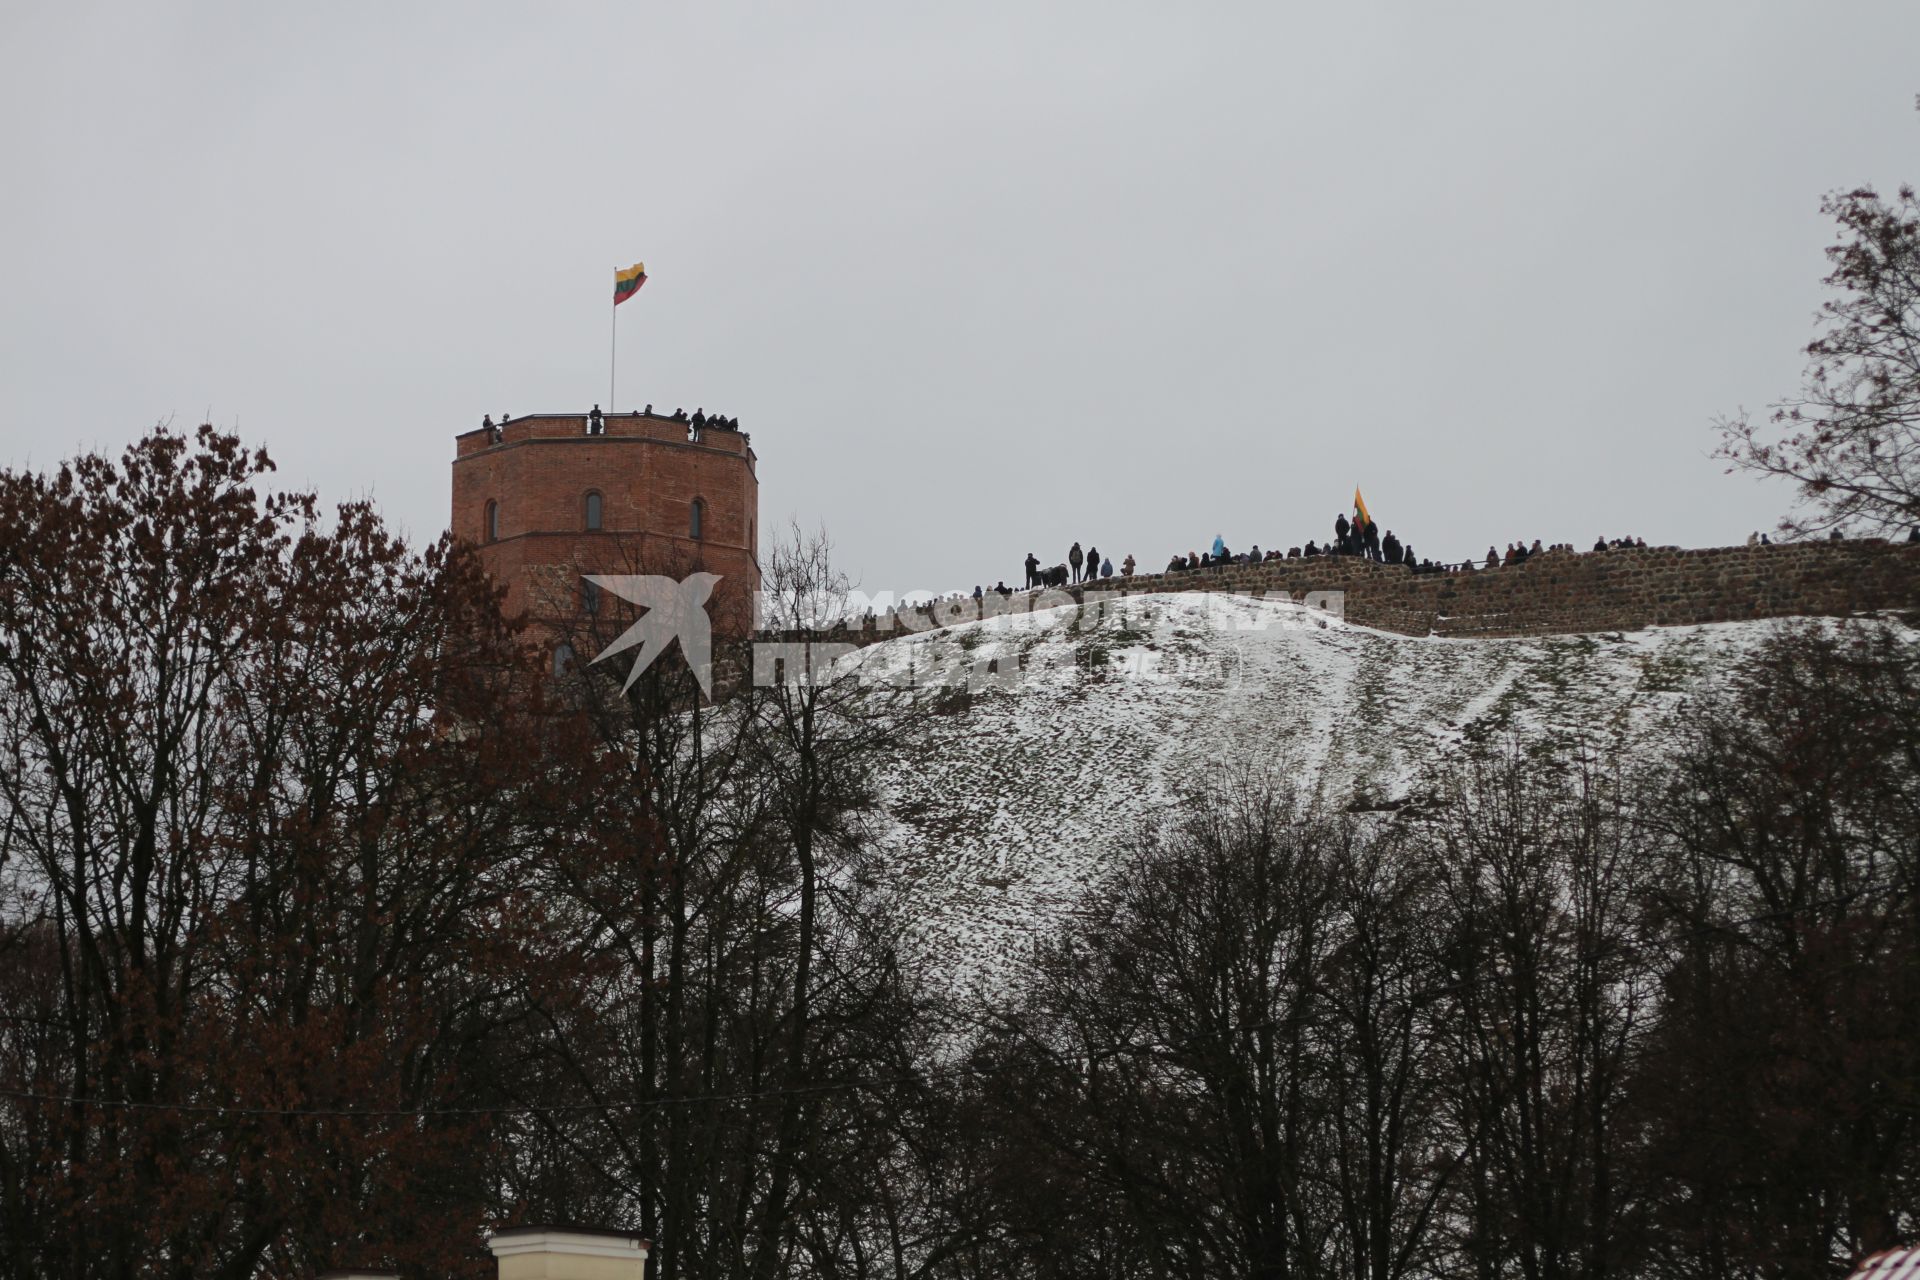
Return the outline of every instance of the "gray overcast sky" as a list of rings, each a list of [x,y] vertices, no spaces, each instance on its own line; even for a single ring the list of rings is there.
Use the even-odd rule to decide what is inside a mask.
[[[1797,387],[1832,230],[1816,209],[1823,191],[1920,179],[1920,4],[966,4],[23,4],[0,7],[0,241],[8,269],[0,332],[4,461],[43,467],[86,447],[117,449],[158,420],[214,422],[270,447],[285,481],[334,500],[370,494],[419,541],[446,527],[451,437],[489,413],[576,410],[606,399],[611,273],[644,259],[652,280],[621,312],[620,407],[697,405],[740,416],[761,457],[763,525],[823,522],[867,589],[949,589],[1016,575],[1029,548],[1051,564],[1074,538],[1153,567],[1222,533],[1235,548],[1321,539],[1359,481],[1377,517],[1428,556],[1458,558],[1519,537],[1588,544],[1603,532],[1692,545],[1736,542],[1779,515],[1787,496],[1710,460],[1713,414],[1764,405]]]

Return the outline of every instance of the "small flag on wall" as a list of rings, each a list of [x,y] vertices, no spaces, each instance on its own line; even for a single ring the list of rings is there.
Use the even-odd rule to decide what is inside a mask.
[[[613,302],[615,306],[633,296],[647,280],[643,263],[638,263],[630,268],[616,272]]]
[[[1358,524],[1364,528],[1366,524],[1371,522],[1371,518],[1357,485],[1354,497],[1354,508]]]

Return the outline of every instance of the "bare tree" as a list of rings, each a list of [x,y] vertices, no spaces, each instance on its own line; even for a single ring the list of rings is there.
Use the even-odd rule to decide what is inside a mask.
[[[809,1134],[818,1134],[819,1104],[808,1097],[830,1065],[822,1055],[819,1017],[823,991],[859,978],[823,927],[823,905],[834,892],[834,871],[854,864],[865,841],[863,822],[874,805],[876,768],[908,748],[918,717],[909,694],[865,681],[857,665],[832,663],[814,640],[807,639],[805,672],[788,670],[785,679],[755,685],[750,699],[757,763],[795,877],[794,956],[782,1019],[785,1042],[778,1130],[769,1166],[767,1201],[752,1262],[753,1275],[766,1280],[782,1268],[787,1242],[780,1236],[798,1186]],[[831,545],[824,533],[805,537],[796,527],[770,550],[765,573],[766,622],[777,632],[804,634],[844,617],[849,585],[832,564]]]
[[[1650,1029],[1656,1006],[1654,980],[1635,946],[1638,898],[1648,857],[1624,780],[1580,762],[1542,760],[1511,744],[1462,767],[1429,834],[1429,856],[1446,905],[1438,914],[1452,995],[1450,1017],[1435,1029],[1450,1063],[1445,1091],[1465,1155],[1454,1217],[1460,1273],[1488,1277],[1518,1274],[1533,1280],[1585,1280],[1635,1272],[1634,1227],[1641,1212],[1627,1170],[1637,1131],[1627,1111],[1637,1051]]]
[[[1702,700],[1674,757],[1658,819],[1667,853],[1653,899],[1663,920],[1663,1022],[1642,1088],[1657,1119],[1649,1155],[1658,1181],[1658,1261],[1671,1276],[1808,1278],[1844,1274],[1862,1254],[1910,1239],[1920,1223],[1920,872],[1920,667],[1906,638],[1876,624],[1833,630],[1809,626],[1787,629],[1762,650],[1724,693]]]
[[[1842,528],[1885,535],[1920,527],[1920,204],[1912,187],[1902,187],[1891,201],[1867,187],[1828,197],[1821,208],[1841,226],[1841,240],[1826,251],[1834,269],[1824,282],[1838,292],[1820,310],[1821,334],[1805,348],[1810,361],[1801,393],[1776,405],[1769,417],[1757,422],[1744,413],[1716,422],[1721,439],[1715,454],[1739,469],[1792,482],[1799,509],[1781,522],[1782,531],[1801,535]]]
[[[1022,1038],[1045,1048],[1054,1068],[1036,1072],[1026,1051],[1008,1056],[1023,1074],[1006,1085],[1035,1100],[1019,1127],[1043,1138],[1079,1212],[1107,1213],[1141,1270],[1164,1276],[1314,1277],[1340,1275],[1347,1244],[1340,1196],[1331,1175],[1338,1143],[1328,1104],[1348,1083],[1336,1065],[1341,995],[1330,998],[1327,981],[1346,940],[1340,903],[1357,883],[1343,882],[1356,834],[1351,827],[1299,808],[1291,791],[1250,773],[1191,799],[1164,829],[1144,834],[1087,920],[1047,950],[1029,997]],[[1034,1254],[1039,1274],[1078,1275],[1078,1261],[1041,1247]],[[1100,1228],[1076,1215],[1068,1241],[1100,1240]],[[1356,1202],[1372,1193],[1353,1187]]]
[[[655,1238],[660,1276],[808,1272],[899,1276],[924,1263],[930,1251],[914,1204],[914,1162],[903,1134],[922,1123],[929,1093],[919,1075],[925,1031],[895,922],[849,873],[864,857],[876,765],[910,749],[916,716],[904,694],[869,686],[808,639],[845,601],[825,537],[795,534],[774,546],[767,560],[767,623],[786,641],[788,661],[753,684],[753,654],[739,655],[709,704],[678,657],[662,656],[629,684],[619,662],[591,663],[635,617],[609,595],[576,597],[574,615],[549,618],[578,660],[558,682],[598,737],[603,765],[625,791],[593,819],[600,838],[574,842],[582,857],[549,863],[543,881],[568,908],[569,927],[598,940],[604,966],[585,1007],[558,1010],[533,1052],[552,1064],[545,1095],[570,1107],[530,1115],[509,1158],[538,1176],[501,1169],[540,1217],[630,1216]],[[632,546],[627,571],[682,576],[697,564],[645,556]]]
[[[1327,1098],[1331,1145],[1328,1173],[1338,1200],[1347,1274],[1355,1280],[1392,1280],[1429,1274],[1443,1255],[1434,1223],[1446,1207],[1463,1156],[1460,1135],[1432,1121],[1444,1102],[1444,1032],[1459,1009],[1445,975],[1437,921],[1445,914],[1433,866],[1419,857],[1404,831],[1391,830],[1363,838],[1348,829],[1333,862],[1331,909],[1339,939],[1322,978],[1331,1033]]]

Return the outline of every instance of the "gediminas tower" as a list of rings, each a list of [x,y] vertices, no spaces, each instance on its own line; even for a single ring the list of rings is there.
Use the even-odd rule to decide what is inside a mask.
[[[721,575],[709,605],[715,637],[744,637],[751,624],[752,595],[760,586],[756,458],[746,433],[709,427],[697,432],[687,422],[651,414],[529,414],[458,435],[452,469],[452,533],[478,547],[485,567],[506,590],[506,612],[565,629],[599,610],[607,598],[584,582],[583,574],[657,574],[678,579],[698,570]]]

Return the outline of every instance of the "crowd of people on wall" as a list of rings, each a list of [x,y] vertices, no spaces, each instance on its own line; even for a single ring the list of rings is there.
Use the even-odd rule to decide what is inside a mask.
[[[1351,519],[1345,514],[1335,516],[1332,538],[1322,545],[1310,539],[1303,545],[1263,550],[1256,543],[1243,552],[1233,551],[1217,533],[1209,550],[1174,554],[1163,569],[1167,573],[1183,573],[1280,560],[1346,555],[1360,557],[1376,563],[1404,566],[1415,574],[1471,572],[1519,565],[1534,557],[1555,552],[1574,553],[1572,544],[1543,545],[1541,540],[1509,542],[1504,551],[1490,545],[1484,561],[1439,562],[1417,557],[1412,544],[1401,540],[1390,528],[1384,531],[1359,507]],[[1048,568],[1030,551],[1025,560],[1025,585],[1028,589],[1090,583],[1117,575],[1129,579],[1135,573],[1135,558],[1128,554],[1118,568],[1096,548],[1073,543],[1063,563]],[[1601,538],[1593,545],[1594,552],[1648,546],[1642,537]],[[1003,581],[991,590],[1011,593]],[[974,597],[981,597],[983,589],[976,587]]]
[[[693,439],[697,441],[705,430],[740,432],[739,418],[705,414],[703,407],[697,409],[690,415],[682,407],[678,407],[670,414],[656,414],[652,404],[648,403],[640,414],[647,417],[662,417],[688,426]]]
[[[1441,562],[1417,558],[1410,543],[1402,542],[1392,530],[1383,531],[1359,509],[1352,520],[1343,514],[1334,520],[1334,537],[1322,546],[1310,539],[1305,545],[1262,550],[1256,543],[1244,552],[1234,552],[1217,533],[1208,551],[1172,555],[1163,572],[1170,574],[1217,570],[1233,566],[1328,556],[1354,556],[1385,565],[1402,565],[1415,574],[1479,572],[1517,566],[1543,554],[1577,554],[1577,548],[1569,543],[1543,544],[1541,540],[1508,542],[1504,550],[1490,544],[1484,560]],[[1024,561],[1024,583],[1026,590],[1098,583],[1117,576],[1125,580],[1136,576],[1136,560],[1130,553],[1117,564],[1094,546],[1074,542],[1061,563],[1044,568],[1039,557],[1030,551]],[[1649,547],[1644,537],[1596,538],[1592,553]],[[1017,592],[1002,579],[990,587],[975,585],[970,599],[977,604],[990,594],[1009,598]],[[921,605],[936,613],[942,605],[966,601],[969,597],[957,592]],[[1756,532],[1747,539],[1748,545],[1770,545],[1769,536]],[[870,610],[858,625],[873,626],[875,619]],[[1920,544],[1920,526],[1907,539]]]
[[[1103,556],[1097,547],[1089,546],[1085,551],[1077,540],[1069,550],[1065,562],[1048,568],[1042,568],[1038,557],[1030,551],[1025,560],[1025,585],[1029,588],[1088,583],[1115,576],[1130,577],[1135,573],[1136,563],[1132,555],[1125,555],[1117,569],[1111,558]]]
[[[1402,565],[1415,574],[1477,572],[1517,566],[1543,554],[1576,554],[1577,548],[1569,543],[1543,544],[1541,540],[1508,542],[1504,550],[1491,544],[1483,561],[1440,562],[1416,558],[1412,546],[1357,512],[1355,518],[1336,516],[1333,537],[1323,546],[1311,540],[1298,547],[1261,549],[1256,543],[1243,552],[1234,552],[1217,533],[1208,551],[1172,555],[1163,572],[1170,574],[1196,572],[1272,561],[1348,555],[1387,565]],[[1030,551],[1024,561],[1025,590],[1093,584],[1115,577],[1133,579],[1138,565],[1130,553],[1117,564],[1094,546],[1075,541],[1060,564],[1044,568],[1039,557]],[[1591,550],[1596,553],[1649,547],[1644,537],[1597,538]],[[976,604],[992,593],[1009,598],[1017,591],[1002,579],[990,587],[975,585],[970,597]],[[958,592],[928,602],[931,609],[969,598]],[[1770,545],[1769,536],[1756,532],[1747,539],[1748,545]],[[1907,541],[1920,543],[1920,527],[1914,528]],[[873,624],[870,611],[861,625]]]
[[[1209,551],[1173,555],[1163,571],[1170,574],[1209,570],[1279,560],[1354,554],[1383,564],[1400,564],[1415,574],[1476,572],[1516,566],[1543,554],[1576,554],[1577,548],[1568,543],[1542,545],[1541,540],[1509,542],[1504,551],[1490,544],[1484,561],[1439,562],[1415,559],[1410,544],[1403,543],[1389,530],[1381,535],[1371,519],[1363,523],[1342,516],[1335,519],[1335,537],[1323,547],[1310,540],[1303,546],[1263,550],[1256,544],[1243,553],[1234,553],[1217,533]],[[1026,590],[1094,583],[1117,576],[1128,580],[1136,575],[1136,560],[1130,553],[1117,566],[1094,547],[1084,549],[1075,541],[1063,562],[1046,569],[1031,551],[1024,560]],[[1596,538],[1592,553],[1649,547],[1644,537]],[[977,606],[988,594],[1008,598],[1017,592],[1002,579],[990,587],[975,585],[970,598]],[[959,591],[916,605],[936,616],[941,607],[966,601],[969,597]],[[870,608],[853,624],[864,629],[874,626],[877,618]],[[1772,545],[1767,534],[1755,532],[1747,539],[1747,546]],[[1920,544],[1920,525],[1911,530],[1906,541]],[[1828,535],[1837,540],[1844,536],[1837,530]]]
[[[740,430],[738,418],[718,415],[706,415],[703,408],[697,408],[690,417],[683,408],[677,408],[672,415],[668,415],[671,420],[689,425],[695,438],[706,429],[736,432]],[[646,408],[647,415],[652,416],[652,407],[650,403]]]

